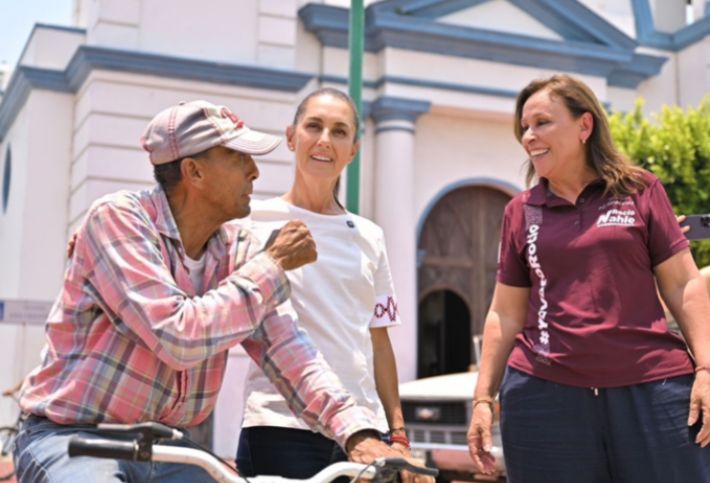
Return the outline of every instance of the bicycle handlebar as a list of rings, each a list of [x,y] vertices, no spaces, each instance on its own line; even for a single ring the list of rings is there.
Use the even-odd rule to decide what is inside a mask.
[[[191,448],[153,444],[153,436],[174,439],[177,434],[183,435],[178,431],[156,423],[143,423],[136,425],[99,425],[99,429],[114,433],[137,435],[135,440],[125,441],[102,438],[87,438],[76,435],[71,437],[68,446],[69,457],[83,456],[148,462],[153,461],[191,464],[199,466],[206,470],[215,480],[223,482],[245,482],[242,478],[236,476],[233,469],[228,469],[218,459],[202,450]],[[438,469],[417,466],[410,463],[405,458],[379,458],[369,465],[350,463],[336,463],[329,466],[308,480],[293,480],[271,476],[261,476],[248,479],[251,483],[280,482],[322,483],[330,481],[339,476],[360,477],[370,479],[380,479],[385,481],[401,470],[429,476],[438,476]]]
[[[69,440],[68,451],[69,457],[84,456],[90,456],[102,458],[133,460],[139,460],[139,449],[138,444],[134,441],[118,441],[106,439],[88,438],[74,436]],[[147,460],[150,461],[150,454]]]

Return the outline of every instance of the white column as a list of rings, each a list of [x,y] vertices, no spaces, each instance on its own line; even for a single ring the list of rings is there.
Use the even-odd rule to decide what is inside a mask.
[[[417,357],[417,298],[416,275],[416,215],[414,209],[414,172],[415,124],[418,116],[428,111],[430,106],[428,102],[388,97],[381,97],[373,103],[371,113],[375,123],[374,178],[374,219],[385,231],[386,242],[399,310],[404,325],[392,330],[390,334],[397,360],[400,382],[416,378]]]

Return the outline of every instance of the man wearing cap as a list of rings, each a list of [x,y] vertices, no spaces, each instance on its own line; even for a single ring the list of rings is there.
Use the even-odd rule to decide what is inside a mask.
[[[260,252],[249,234],[228,221],[248,215],[252,183],[260,174],[251,156],[272,152],[281,139],[250,129],[228,109],[201,100],[172,106],[158,114],[148,125],[142,144],[150,154],[158,187],[142,192],[120,191],[95,201],[78,231],[60,294],[48,316],[42,362],[25,380],[19,403],[28,416],[18,437],[14,457],[20,482],[67,481],[210,481],[204,470],[188,465],[150,464],[91,458],[67,458],[67,441],[73,434],[97,438],[93,425],[102,422],[129,423],[156,421],[175,427],[194,427],[212,412],[224,375],[228,349],[240,343],[282,392],[295,413],[346,448],[353,460],[368,462],[376,456],[397,456],[374,434],[374,415],[355,404],[307,337],[296,327],[294,314],[287,301],[289,286],[284,272],[316,260],[315,244],[304,224],[295,220],[285,225],[268,248]]]

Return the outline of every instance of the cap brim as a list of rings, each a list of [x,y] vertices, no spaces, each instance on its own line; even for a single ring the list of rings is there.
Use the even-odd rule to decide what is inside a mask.
[[[238,136],[224,143],[223,146],[233,150],[253,155],[261,155],[266,154],[274,150],[281,142],[281,137],[280,137],[246,128],[241,131]]]

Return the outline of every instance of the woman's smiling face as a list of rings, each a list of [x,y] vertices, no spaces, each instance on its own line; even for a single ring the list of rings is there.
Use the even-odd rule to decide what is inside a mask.
[[[301,174],[331,180],[337,178],[354,157],[358,148],[356,136],[355,114],[349,104],[343,100],[328,94],[322,94],[309,99],[295,125],[287,129],[288,147],[295,152],[297,168]]]
[[[530,96],[523,106],[521,121],[521,142],[538,176],[553,180],[562,176],[577,163],[586,163],[586,148],[581,140],[586,139],[585,118],[586,113],[575,119],[565,104],[556,95],[551,95],[549,89],[543,89]]]

